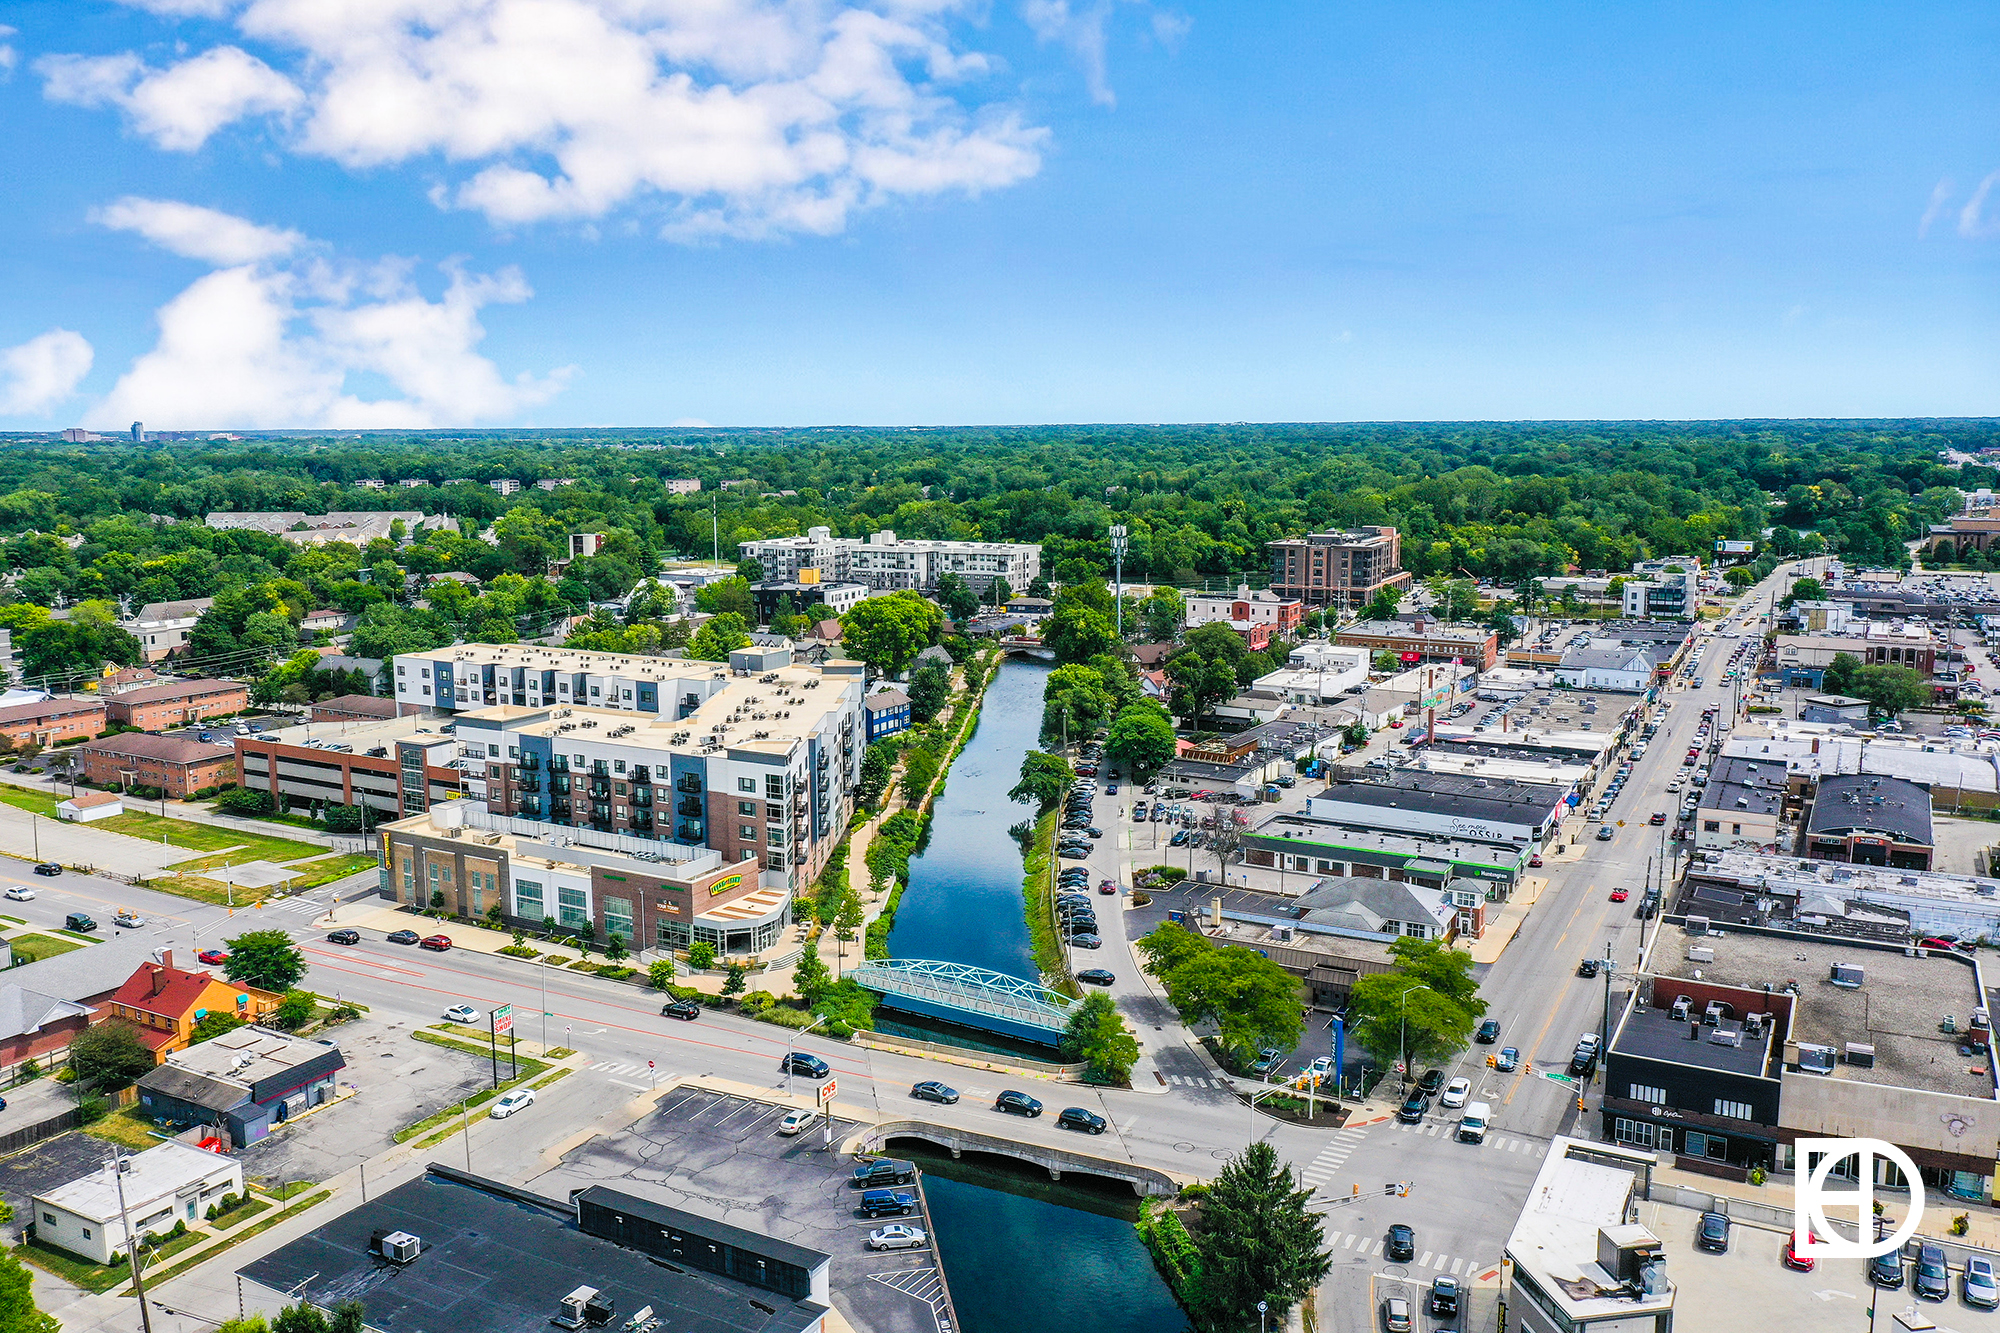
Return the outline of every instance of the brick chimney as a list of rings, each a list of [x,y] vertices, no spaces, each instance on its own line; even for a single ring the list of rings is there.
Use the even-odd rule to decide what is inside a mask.
[[[169,968],[163,965],[155,968],[150,979],[150,995],[157,996],[162,993],[169,983]]]

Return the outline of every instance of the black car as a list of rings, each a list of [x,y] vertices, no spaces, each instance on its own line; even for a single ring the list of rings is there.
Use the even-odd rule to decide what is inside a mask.
[[[1093,968],[1076,973],[1075,978],[1078,982],[1095,985],[1108,986],[1115,982],[1114,974],[1106,970]]]
[[[1482,1044],[1493,1044],[1499,1039],[1501,1028],[1499,1022],[1494,1019],[1487,1019],[1482,1022],[1477,1031],[1475,1040]]]
[[[1942,1302],[1950,1297],[1950,1280],[1944,1253],[1936,1244],[1925,1243],[1920,1245],[1912,1285],[1917,1297]]]
[[[696,1001],[685,999],[674,999],[662,1005],[661,1016],[669,1016],[685,1021],[693,1021],[701,1015],[701,1007]]]
[[[1448,1318],[1454,1316],[1460,1311],[1461,1295],[1458,1280],[1448,1275],[1438,1275],[1432,1282],[1427,1304],[1429,1313],[1434,1316]]]
[[[1037,1118],[1042,1114],[1042,1103],[1024,1093],[1014,1090],[1004,1090],[996,1097],[995,1110]]]
[[[417,943],[421,937],[415,930],[403,929],[391,933],[385,937],[388,942],[401,945],[412,945]]]
[[[1900,1250],[1892,1250],[1884,1254],[1872,1257],[1868,1263],[1868,1278],[1877,1287],[1900,1290],[1904,1281],[1904,1269]]]
[[[39,862],[34,867],[34,873],[44,876],[58,876],[62,874],[62,865],[52,862]]]
[[[1107,1119],[1084,1108],[1070,1107],[1063,1110],[1059,1115],[1057,1123],[1059,1127],[1094,1134],[1102,1134],[1107,1127]]]
[[[85,913],[77,912],[68,914],[65,919],[65,929],[78,932],[89,932],[97,929],[97,924],[94,919]]]
[[[1726,1253],[1729,1246],[1731,1224],[1728,1216],[1715,1212],[1704,1212],[1699,1216],[1696,1240],[1698,1248],[1718,1253]]]
[[[1593,958],[1583,958],[1579,963],[1577,970],[1577,976],[1584,978],[1594,978],[1598,976],[1600,971],[1600,961]]]
[[[1384,1257],[1392,1262],[1408,1262],[1414,1260],[1416,1251],[1414,1231],[1409,1225],[1399,1223],[1389,1226],[1385,1242]]]
[[[1398,1109],[1396,1117],[1399,1122],[1409,1124],[1417,1124],[1422,1122],[1429,1108],[1429,1099],[1420,1093],[1413,1093]]]
[[[1427,1098],[1436,1094],[1443,1088],[1446,1078],[1444,1071],[1436,1067],[1427,1071],[1417,1083],[1417,1087]]]
[[[826,1078],[831,1071],[827,1062],[808,1053],[794,1051],[788,1053],[781,1061],[780,1071],[786,1073],[794,1073],[817,1079]]]
[[[858,1209],[864,1217],[871,1217],[907,1215],[914,1211],[917,1202],[914,1195],[904,1191],[889,1189],[876,1189],[863,1192]]]
[[[878,1189],[889,1186],[908,1184],[916,1178],[916,1169],[913,1163],[902,1159],[881,1158],[854,1168],[851,1178],[856,1186],[865,1189]]]
[[[355,945],[359,943],[361,938],[358,931],[350,928],[342,928],[331,931],[326,937],[327,942],[345,945]]]
[[[927,1080],[913,1085],[911,1095],[915,1098],[943,1104],[957,1104],[960,1094],[954,1089],[936,1080]]]

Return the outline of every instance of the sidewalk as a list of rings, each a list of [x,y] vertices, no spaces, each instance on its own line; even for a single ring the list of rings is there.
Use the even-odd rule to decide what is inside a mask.
[[[1740,1221],[1780,1229],[1790,1229],[1794,1199],[1793,1177],[1775,1173],[1761,1186],[1711,1177],[1669,1165],[1655,1167],[1652,1178],[1656,1188],[1664,1185],[1692,1193],[1759,1206],[1757,1211],[1770,1210],[1771,1217],[1747,1216],[1731,1207],[1723,1208]],[[1953,1199],[1933,1190],[1927,1190],[1925,1217],[1918,1231],[1923,1235],[1983,1249],[2000,1251],[2000,1211],[1989,1205]],[[1888,1193],[1876,1196],[1882,1201],[1887,1217],[1898,1218],[1907,1215],[1907,1196]],[[1963,1237],[1949,1236],[1950,1221],[1961,1214],[1967,1215],[1968,1229]],[[1829,1220],[1851,1217],[1851,1211],[1828,1210]]]

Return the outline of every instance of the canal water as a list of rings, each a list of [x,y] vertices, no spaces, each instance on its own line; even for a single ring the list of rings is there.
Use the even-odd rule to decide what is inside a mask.
[[[958,1161],[918,1143],[897,1143],[925,1169],[925,1191],[963,1333],[1034,1333],[1072,1329],[1100,1333],[1180,1333],[1188,1325],[1133,1228],[1138,1202],[1126,1183],[1073,1177],[1054,1184],[1038,1168],[970,1153]],[[964,962],[1030,980],[1038,979],[1024,916],[1021,850],[1007,829],[1032,813],[1007,799],[1025,752],[1038,744],[1047,667],[1009,660],[989,685],[976,730],[950,772],[923,850],[914,859],[888,943],[891,957]],[[881,1031],[1049,1059],[1049,1050],[876,1010]]]

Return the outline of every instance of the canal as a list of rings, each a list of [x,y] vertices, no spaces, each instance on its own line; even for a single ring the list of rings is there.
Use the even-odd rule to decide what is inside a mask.
[[[972,1153],[959,1160],[906,1142],[896,1148],[917,1158],[926,1172],[925,1193],[964,1333],[1040,1333],[1053,1328],[1101,1333],[1178,1333],[1187,1323],[1133,1228],[1137,1202],[1128,1184],[1072,1177],[1054,1184],[1037,1168]],[[1007,830],[1031,811],[1007,800],[1025,752],[1037,745],[1048,667],[1007,660],[990,683],[975,732],[949,773],[923,850],[910,862],[910,876],[888,942],[892,958],[956,960],[1031,980],[1038,979],[1024,916],[1021,850]],[[876,1011],[881,1031],[995,1050],[1014,1049],[1004,1039]],[[1016,1052],[1047,1060],[1048,1049],[1020,1045]]]

